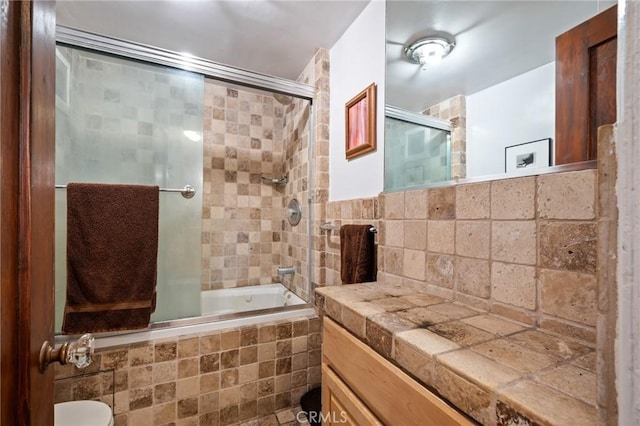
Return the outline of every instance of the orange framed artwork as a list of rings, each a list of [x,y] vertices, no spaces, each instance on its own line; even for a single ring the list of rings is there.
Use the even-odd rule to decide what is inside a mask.
[[[377,85],[373,83],[345,104],[345,111],[346,137],[345,142],[346,160],[351,159],[376,149],[376,93]]]

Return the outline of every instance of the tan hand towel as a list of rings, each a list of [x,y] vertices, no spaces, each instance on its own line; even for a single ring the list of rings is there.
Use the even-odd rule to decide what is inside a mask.
[[[158,220],[159,190],[158,186],[89,184],[70,183],[67,188],[67,293],[62,331],[67,334],[139,329],[148,327],[151,313],[155,310],[158,239]]]
[[[376,277],[376,266],[375,237],[374,233],[370,232],[371,225],[343,225],[340,230],[341,248],[341,278],[344,284],[358,283],[375,281]]]

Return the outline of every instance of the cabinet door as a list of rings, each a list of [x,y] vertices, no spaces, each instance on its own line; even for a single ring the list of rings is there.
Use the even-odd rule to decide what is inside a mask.
[[[322,413],[324,426],[357,426],[382,425],[376,418],[358,398],[334,372],[326,364],[322,364]]]
[[[597,128],[602,125],[616,123],[616,68],[617,6],[607,10],[561,35],[556,38],[556,141],[555,164],[557,165],[597,159]]]
[[[414,380],[332,320],[325,316],[323,320],[323,388],[323,406],[326,400],[331,402],[331,391],[336,395],[333,399],[343,407],[346,414],[358,425],[374,425],[383,424],[393,426],[469,426],[473,423],[433,393]],[[333,422],[324,424],[341,424],[338,416]],[[331,409],[330,402],[326,404],[327,413]]]

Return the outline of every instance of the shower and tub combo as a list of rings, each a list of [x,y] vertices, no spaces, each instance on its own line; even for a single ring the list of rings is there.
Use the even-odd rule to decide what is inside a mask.
[[[157,322],[207,315],[208,300],[217,298],[226,314],[231,312],[232,288],[240,288],[245,295],[249,286],[261,293],[285,276],[298,275],[305,288],[300,296],[309,298],[309,277],[305,270],[296,271],[286,259],[282,230],[285,218],[295,218],[297,224],[302,217],[302,209],[296,199],[306,196],[287,187],[292,170],[287,170],[286,145],[298,142],[287,140],[289,135],[310,127],[287,128],[295,114],[309,107],[315,90],[304,84],[257,75],[201,60],[185,63],[180,55],[59,26],[57,33],[56,160],[56,293],[59,313],[65,297],[66,183],[73,182],[153,184],[161,186],[158,268],[158,308],[153,320]],[[236,73],[234,85],[216,80],[222,71],[227,82],[231,73]],[[242,84],[256,86],[257,79],[262,90],[243,89]],[[308,232],[308,220],[296,232]],[[285,304],[274,300],[274,309]],[[175,198],[174,192],[182,192],[183,197]],[[285,282],[293,293],[297,289]]]
[[[274,323],[308,321],[316,316],[310,303],[312,259],[309,248],[312,210],[298,203],[297,199],[308,200],[313,191],[309,158],[313,145],[311,108],[316,89],[302,83],[256,74],[203,60],[186,58],[179,54],[67,28],[57,28],[56,105],[56,331],[60,330],[66,294],[66,185],[74,182],[156,185],[165,190],[160,193],[157,271],[157,305],[147,330],[98,334],[95,345],[100,350],[195,335],[199,336]],[[72,341],[76,336],[56,335],[57,343]]]

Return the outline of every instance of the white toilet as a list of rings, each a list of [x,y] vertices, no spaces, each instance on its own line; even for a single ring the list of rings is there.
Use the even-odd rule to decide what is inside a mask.
[[[54,404],[54,426],[113,426],[114,422],[111,409],[106,403],[96,401],[85,400],[81,401],[73,401]]]

